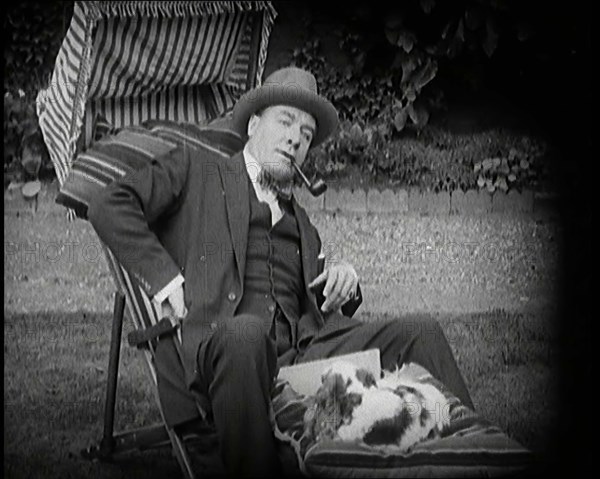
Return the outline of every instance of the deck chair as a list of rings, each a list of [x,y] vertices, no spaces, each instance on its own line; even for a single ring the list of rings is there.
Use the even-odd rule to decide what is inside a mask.
[[[140,124],[148,119],[199,124],[228,115],[238,97],[260,82],[264,69],[269,36],[277,13],[269,2],[108,2],[75,2],[72,20],[58,55],[50,84],[37,94],[37,110],[40,127],[61,187],[73,171],[73,162],[77,155],[92,143],[97,120],[100,116],[117,128]],[[125,308],[133,322],[134,331],[128,338],[130,344],[142,349],[151,379],[157,385],[153,359],[156,337],[172,330],[169,320],[158,318],[150,300],[105,246],[105,254],[116,285],[104,413],[103,435],[99,442],[83,451],[85,457],[106,461],[126,452],[170,445],[186,479],[195,477],[185,445],[194,439],[167,427],[156,387],[156,397],[163,423],[139,429],[115,433],[114,421],[120,349]],[[76,210],[70,209],[67,214],[73,220]]]

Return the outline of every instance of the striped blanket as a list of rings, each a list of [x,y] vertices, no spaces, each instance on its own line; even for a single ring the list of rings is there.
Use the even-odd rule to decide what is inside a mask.
[[[158,120],[150,120],[139,125],[120,129],[113,127],[103,119],[99,119],[94,129],[95,142],[87,149],[77,156],[67,178],[60,187],[56,202],[74,210],[76,215],[83,219],[87,219],[87,210],[90,203],[100,190],[113,181],[150,164],[152,160],[168,153],[177,147],[185,144],[193,148],[218,151],[229,157],[243,147],[244,139],[227,127],[227,123],[220,119],[204,126],[186,123]]]

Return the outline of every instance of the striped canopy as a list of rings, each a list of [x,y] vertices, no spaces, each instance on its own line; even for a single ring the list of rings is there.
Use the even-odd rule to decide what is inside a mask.
[[[36,103],[40,126],[61,186],[66,179],[75,155],[92,141],[92,127],[97,116],[102,115],[116,127],[134,125],[149,119],[158,119],[198,123],[227,114],[241,94],[259,84],[264,69],[269,37],[276,13],[270,2],[181,2],[125,2],[107,1],[103,2],[76,2],[71,23],[61,47],[49,85],[38,93]]]

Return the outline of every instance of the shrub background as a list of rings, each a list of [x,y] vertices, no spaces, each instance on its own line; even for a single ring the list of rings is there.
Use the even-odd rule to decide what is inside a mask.
[[[289,62],[309,67],[316,73],[323,92],[336,104],[345,122],[338,135],[314,151],[306,170],[355,185],[417,186],[424,190],[485,189],[489,191],[528,188],[539,190],[554,189],[551,177],[565,177],[552,166],[575,168],[579,158],[562,165],[554,146],[568,150],[565,137],[574,132],[589,140],[589,126],[578,116],[587,103],[589,79],[580,74],[589,57],[590,35],[588,11],[575,2],[565,6],[536,1],[478,0],[443,2],[436,0],[410,0],[396,4],[375,4],[363,1],[348,1],[344,10],[330,4],[273,1],[279,14],[271,37],[265,74]],[[36,92],[48,82],[59,47],[72,17],[73,2],[27,1],[10,4],[4,18],[5,50],[4,105],[4,158],[5,188],[11,180],[25,180],[54,175],[37,123],[34,103]],[[471,105],[479,105],[479,121],[473,120],[458,138],[453,115],[463,114],[459,122],[471,116]],[[508,104],[519,108],[507,122],[500,111]],[[25,143],[31,144],[36,163],[23,156]],[[516,117],[521,125],[535,126],[535,131],[514,129]]]

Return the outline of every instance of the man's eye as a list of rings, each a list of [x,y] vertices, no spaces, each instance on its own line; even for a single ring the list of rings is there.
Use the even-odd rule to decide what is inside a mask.
[[[285,119],[281,119],[280,122],[282,124],[286,126],[290,126],[291,124],[290,120]]]

